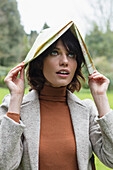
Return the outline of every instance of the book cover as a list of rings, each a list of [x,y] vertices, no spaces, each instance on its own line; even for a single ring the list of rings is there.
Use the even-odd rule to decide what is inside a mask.
[[[42,30],[36,39],[32,47],[28,53],[24,61],[25,65],[26,65],[31,61],[37,57],[42,53],[51,45],[59,38],[69,29],[71,30],[75,37],[77,37],[78,40],[81,47],[86,64],[89,74],[92,74],[95,70],[95,68],[93,62],[89,53],[86,46],[84,41],[77,27],[73,21],[71,21],[69,22],[56,27],[53,27]]]

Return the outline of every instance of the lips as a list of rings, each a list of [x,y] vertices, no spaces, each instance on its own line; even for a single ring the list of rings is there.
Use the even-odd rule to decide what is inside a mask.
[[[69,70],[61,70],[55,73],[59,74],[64,75],[69,75]]]

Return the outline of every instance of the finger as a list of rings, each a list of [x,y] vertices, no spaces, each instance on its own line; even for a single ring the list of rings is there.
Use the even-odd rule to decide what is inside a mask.
[[[20,67],[24,67],[24,62],[23,62],[19,64],[15,67],[10,70],[12,71]]]
[[[103,75],[102,74],[98,74],[96,75],[95,75],[89,78],[89,82],[91,80],[97,81],[96,80],[102,83],[102,82],[106,82],[108,85],[110,82],[110,80]]]
[[[15,67],[24,67],[24,62],[22,62]]]
[[[15,76],[19,75],[18,74],[22,69],[22,67],[20,67],[16,68],[16,69],[11,71],[10,74]]]
[[[87,78],[92,79],[94,79],[98,77],[106,77],[104,76],[98,72],[97,72],[95,73],[94,73]]]
[[[92,74],[89,74],[89,77],[98,72],[96,69]]]
[[[17,69],[12,71],[12,69],[8,74],[4,80],[5,82],[11,80],[15,77],[17,78],[19,72],[22,68],[20,66],[19,68],[15,68]]]
[[[25,72],[23,67],[20,72],[20,78],[24,80],[25,78]]]
[[[98,79],[99,78],[104,79],[108,79],[102,74],[98,73],[93,75],[93,79]]]
[[[91,78],[94,79],[104,79],[106,78],[102,75],[95,75]]]

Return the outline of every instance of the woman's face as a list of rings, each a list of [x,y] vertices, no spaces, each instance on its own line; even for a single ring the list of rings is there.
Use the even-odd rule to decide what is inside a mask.
[[[72,53],[67,51],[62,42],[60,38],[57,43],[56,46],[53,50],[44,60],[43,69],[43,73],[46,80],[46,84],[50,85],[54,87],[56,87],[67,86],[72,80],[75,73],[77,67],[77,63],[75,54]]]

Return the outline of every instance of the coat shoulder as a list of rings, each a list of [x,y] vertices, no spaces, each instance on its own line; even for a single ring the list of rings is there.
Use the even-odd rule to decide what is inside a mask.
[[[30,102],[35,100],[38,99],[39,96],[37,91],[35,90],[33,90],[28,93],[29,94],[24,95],[22,103],[23,104],[27,102]]]
[[[97,116],[98,114],[98,112],[95,104],[93,100],[91,99],[84,99],[82,100],[75,95],[75,94],[70,92],[69,90],[68,93],[68,103],[72,102],[71,101],[76,103],[77,104],[81,106],[79,107],[83,107],[88,110],[89,110],[91,114],[93,113],[94,115],[94,112]]]
[[[38,100],[38,93],[34,90],[33,90],[27,94],[25,94],[23,98],[22,105],[25,103],[36,100],[37,98]],[[2,104],[1,103],[0,108],[8,108],[9,106],[11,95],[10,94],[6,95],[3,99]]]
[[[89,107],[93,105],[94,105],[94,103],[92,99],[83,99],[83,100],[78,97],[73,93],[72,94],[69,90],[68,93],[68,99],[71,100],[75,101],[75,102],[84,106],[86,107],[90,106]]]

